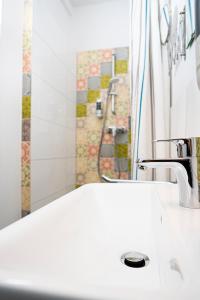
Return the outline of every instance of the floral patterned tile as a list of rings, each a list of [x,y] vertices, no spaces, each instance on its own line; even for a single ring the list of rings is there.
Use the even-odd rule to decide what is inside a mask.
[[[88,130],[87,133],[87,143],[90,144],[98,145],[99,144],[101,132],[98,130]]]
[[[76,161],[76,166],[77,172],[84,173],[87,171],[87,160],[84,158],[78,158],[77,156]]]
[[[30,211],[31,193],[30,187],[22,187],[22,210],[26,212],[29,212]]]
[[[33,32],[30,31],[24,31],[23,36],[23,51],[30,53],[31,51],[32,37],[31,33]]]
[[[23,96],[22,105],[22,115],[23,119],[30,119],[31,115],[31,96]]]
[[[126,60],[117,60],[116,62],[115,69],[116,75],[128,73],[128,61]]]
[[[87,162],[87,172],[97,172],[97,158],[93,158],[93,159],[90,158]]]
[[[97,183],[101,180],[99,180],[99,177],[97,173],[98,172],[94,172],[90,171],[91,172],[87,172],[86,175],[86,183]]]
[[[100,76],[100,65],[96,63],[92,63],[89,67],[89,76],[93,77],[94,76]]]
[[[82,53],[78,53],[77,56],[77,66],[82,65],[87,65],[88,67],[89,61],[89,52],[80,52]]]
[[[22,141],[27,141],[25,142],[30,141],[30,121],[31,123],[30,119],[23,119],[22,122]]]
[[[101,60],[102,64],[104,62],[111,62],[112,60],[112,49],[107,49],[103,50],[100,50]]]
[[[128,124],[129,126],[128,121],[128,117],[119,117],[117,116],[115,120],[116,121],[116,125],[119,127],[126,127],[124,128],[128,129]]]
[[[82,79],[78,79],[77,82],[77,91],[83,91],[87,90],[88,86],[87,85],[87,79],[85,78],[80,78]]]
[[[85,129],[83,128],[77,128],[76,133],[77,144],[79,145],[84,144],[84,145],[87,144],[87,133]]]
[[[103,144],[114,144],[114,140],[112,135],[107,133],[105,133],[104,136],[103,140]]]
[[[27,51],[28,52],[24,52],[23,57],[23,73],[26,74],[30,74],[31,72],[31,53]]]
[[[115,157],[122,158],[128,158],[128,144],[119,144],[115,145]]]
[[[102,75],[101,80],[101,89],[108,89],[110,82],[111,76],[109,75]]]
[[[115,163],[114,158],[101,158],[100,164],[101,170],[102,172],[106,171],[105,172],[107,171],[114,170]]]
[[[22,165],[22,187],[29,187],[30,185],[30,164],[27,163],[27,164]]]
[[[77,71],[77,79],[79,80],[83,78],[87,78],[89,75],[89,65],[87,64],[80,64],[79,66],[78,64]]]
[[[98,64],[100,64],[101,60],[101,52],[97,50],[98,51],[89,51],[88,54],[88,61],[89,65]]]
[[[78,158],[86,158],[87,156],[87,146],[83,144],[78,144],[77,147],[76,151],[77,153],[76,154]]]
[[[85,104],[77,104],[76,107],[76,115],[78,118],[82,118],[87,116],[87,105]]]
[[[103,123],[102,125],[102,120],[97,118],[95,115],[93,116],[89,116],[87,119],[85,128],[88,130],[90,130],[94,128],[98,131],[100,132],[102,129]]]
[[[88,103],[95,103],[98,98],[99,100],[100,96],[100,90],[88,90],[88,94],[87,99],[88,97]]]
[[[76,181],[77,185],[82,185],[86,183],[86,174],[84,173],[80,173],[78,172],[76,177]]]
[[[22,165],[30,164],[30,142],[22,142]]]
[[[77,118],[76,123],[77,128],[85,128],[86,120],[86,118],[84,117],[79,118],[81,117]]]
[[[95,182],[99,182],[97,171],[97,160],[99,144],[102,127],[102,120],[96,118],[96,100],[101,97],[103,104],[103,108],[104,110],[107,98],[107,89],[109,84],[111,73],[112,49],[104,49],[106,50],[93,51],[89,51],[77,56],[77,62],[80,64],[77,69],[77,74],[78,80],[86,80],[86,83],[79,82],[77,85],[78,92],[87,93],[87,103],[86,108],[83,109],[79,107],[79,111],[77,121],[77,184],[79,186],[86,183]],[[118,63],[116,64],[116,68],[119,73],[120,79],[120,83],[116,86],[118,95],[116,105],[117,116],[114,116],[111,111],[111,105],[110,100],[108,106],[108,118],[106,122],[106,127],[115,125],[118,126],[128,126],[129,104],[130,95],[129,92],[129,83],[127,74],[125,72],[127,62],[118,59]],[[110,151],[114,141],[112,135],[105,133],[103,141],[105,149],[104,154],[108,153],[110,157],[102,157],[100,163],[102,171],[111,178],[117,178],[118,174],[115,170],[115,159],[113,154],[116,154],[121,160],[126,161],[126,170],[128,165],[129,148],[127,143],[125,144],[120,141],[117,149]],[[118,52],[118,58],[122,58],[127,54],[126,49],[121,49]],[[79,97],[79,104],[83,104],[82,98]],[[123,176],[128,177],[128,172],[124,172]],[[128,138],[126,134],[126,143]]]
[[[88,158],[89,160],[97,157],[98,156],[99,146],[100,145],[89,145],[87,146],[87,150]]]

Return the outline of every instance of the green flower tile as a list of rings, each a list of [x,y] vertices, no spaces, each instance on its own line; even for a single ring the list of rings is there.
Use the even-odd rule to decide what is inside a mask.
[[[103,75],[101,78],[101,88],[103,89],[107,89],[109,87],[109,83],[110,83],[111,76],[107,75]]]
[[[122,158],[128,158],[128,145],[126,144],[117,144],[115,147],[115,157]]]
[[[23,119],[30,118],[31,116],[31,96],[23,96],[22,105],[22,115]]]
[[[86,104],[77,104],[76,107],[76,116],[79,117],[86,117],[87,113],[87,108]]]
[[[88,101],[89,103],[93,103],[96,102],[97,99],[100,98],[100,90],[89,90],[87,96]]]
[[[126,60],[118,60],[116,61],[115,70],[116,74],[124,74],[128,73],[128,61]]]

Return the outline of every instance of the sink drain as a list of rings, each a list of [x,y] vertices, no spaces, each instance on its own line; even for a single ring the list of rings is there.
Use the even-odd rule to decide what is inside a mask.
[[[137,252],[133,251],[135,252],[128,252],[122,255],[121,258],[121,262],[127,266],[129,267],[136,268],[140,268],[144,267],[148,265],[150,260],[149,259],[147,255]]]

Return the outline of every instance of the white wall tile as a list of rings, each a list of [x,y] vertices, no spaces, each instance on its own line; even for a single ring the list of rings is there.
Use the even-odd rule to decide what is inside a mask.
[[[48,203],[72,189],[75,184],[75,128],[76,120],[75,116],[76,110],[75,87],[75,53],[73,49],[73,44],[71,40],[71,17],[67,13],[59,0],[45,0],[41,1],[35,0],[33,8],[33,35],[32,58],[32,113],[31,138],[31,209],[35,210]]]
[[[38,160],[32,161],[31,165],[32,175],[31,190],[32,200],[32,204],[36,202],[40,201],[68,187],[73,185],[75,181],[75,161],[70,158],[68,159],[54,159]]]
[[[68,99],[68,97],[61,94],[46,82],[41,79],[37,76],[33,74],[32,81],[32,116],[40,118],[69,128],[74,128],[75,108],[74,101],[72,97]]]
[[[60,158],[69,157],[73,157],[74,153],[75,143],[75,131],[70,128],[64,127],[38,118],[32,117],[31,130],[31,160],[39,159]]]

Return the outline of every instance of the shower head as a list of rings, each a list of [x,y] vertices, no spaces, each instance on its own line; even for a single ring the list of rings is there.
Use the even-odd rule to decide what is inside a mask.
[[[108,95],[110,95],[112,88],[113,84],[114,84],[118,82],[119,82],[119,78],[118,77],[114,77],[112,78],[111,79],[109,85],[108,91]]]
[[[119,82],[119,78],[117,77],[113,77],[112,79],[111,77],[110,84],[110,85],[114,84],[118,82]]]

